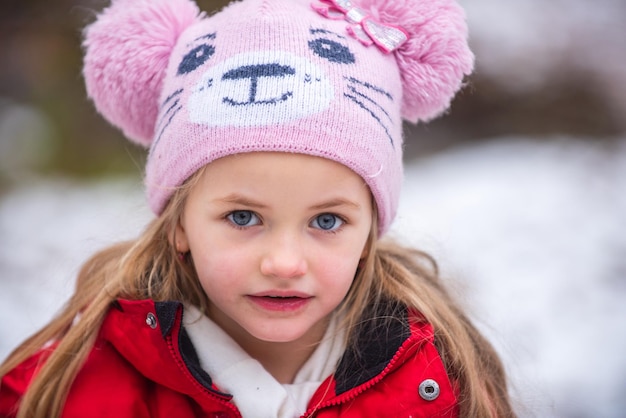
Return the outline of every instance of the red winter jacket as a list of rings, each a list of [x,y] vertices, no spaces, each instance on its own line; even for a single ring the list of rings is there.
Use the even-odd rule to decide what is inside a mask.
[[[210,376],[200,368],[198,358],[185,329],[182,325],[183,304],[176,302],[120,301],[108,312],[95,345],[71,388],[62,414],[63,418],[136,418],[241,417],[230,396],[213,385]],[[303,416],[320,418],[349,417],[458,417],[456,397],[433,342],[433,330],[429,324],[409,322],[404,309],[401,317],[375,323],[366,320],[358,335],[358,349],[347,349],[339,363],[336,373],[323,382],[309,402],[309,409]],[[0,417],[15,417],[15,409],[33,376],[38,362],[46,355],[42,352],[23,363],[2,378],[0,389]],[[377,318],[390,318],[388,311],[373,312]],[[395,307],[383,304],[385,311]]]

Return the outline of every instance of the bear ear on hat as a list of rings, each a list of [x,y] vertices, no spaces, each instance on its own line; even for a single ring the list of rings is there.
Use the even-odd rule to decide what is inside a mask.
[[[92,99],[98,111],[111,123],[120,128],[129,139],[146,147],[152,142],[158,110],[159,97],[171,53],[181,33],[202,17],[197,6],[192,0],[113,0],[111,5],[100,13],[95,21],[85,29],[83,45],[85,52],[83,73],[88,96]]]
[[[402,117],[411,122],[428,121],[442,114],[449,106],[454,96],[462,86],[464,76],[472,72],[474,64],[474,56],[468,45],[468,31],[464,10],[453,0],[361,0],[361,6],[376,14],[381,21],[388,22],[400,27],[408,34],[408,40],[394,52],[401,74],[403,89]]]

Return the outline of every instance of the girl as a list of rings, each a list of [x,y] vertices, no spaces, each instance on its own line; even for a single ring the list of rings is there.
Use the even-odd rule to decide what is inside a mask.
[[[15,350],[0,368],[0,415],[14,417],[326,417],[513,417],[502,367],[495,353],[441,286],[434,263],[427,255],[378,239],[387,231],[395,215],[402,178],[402,120],[429,120],[444,111],[472,67],[463,12],[452,0],[361,1],[358,5],[345,0],[243,0],[208,18],[189,0],[115,0],[85,32],[85,76],[88,93],[99,111],[130,138],[149,147],[145,181],[149,203],[157,217],[137,240],[119,244],[95,254],[81,269],[74,294],[57,318]]]

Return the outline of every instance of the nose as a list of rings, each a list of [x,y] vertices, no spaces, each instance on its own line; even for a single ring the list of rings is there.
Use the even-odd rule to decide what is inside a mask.
[[[260,268],[263,275],[271,277],[283,278],[288,279],[301,277],[306,274],[308,267],[304,251],[301,243],[295,238],[284,235],[269,242],[267,250],[262,259]]]

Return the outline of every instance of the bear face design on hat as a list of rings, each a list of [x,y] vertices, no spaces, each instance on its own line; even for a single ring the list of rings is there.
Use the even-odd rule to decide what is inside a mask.
[[[88,91],[99,111],[133,140],[150,147],[145,180],[150,206],[157,215],[163,210],[173,191],[202,166],[227,155],[263,151],[301,153],[331,159],[352,169],[367,182],[377,204],[380,234],[386,231],[395,215],[402,181],[402,120],[428,120],[445,110],[465,75],[472,70],[473,57],[467,46],[463,11],[451,0],[435,2],[414,1],[362,1],[357,9],[349,1],[271,0],[245,0],[232,3],[216,15],[205,17],[190,0],[115,0],[86,31],[85,75]],[[376,24],[392,21],[406,32],[406,42],[393,53],[371,43],[362,29],[368,26],[353,19],[355,9]]]

